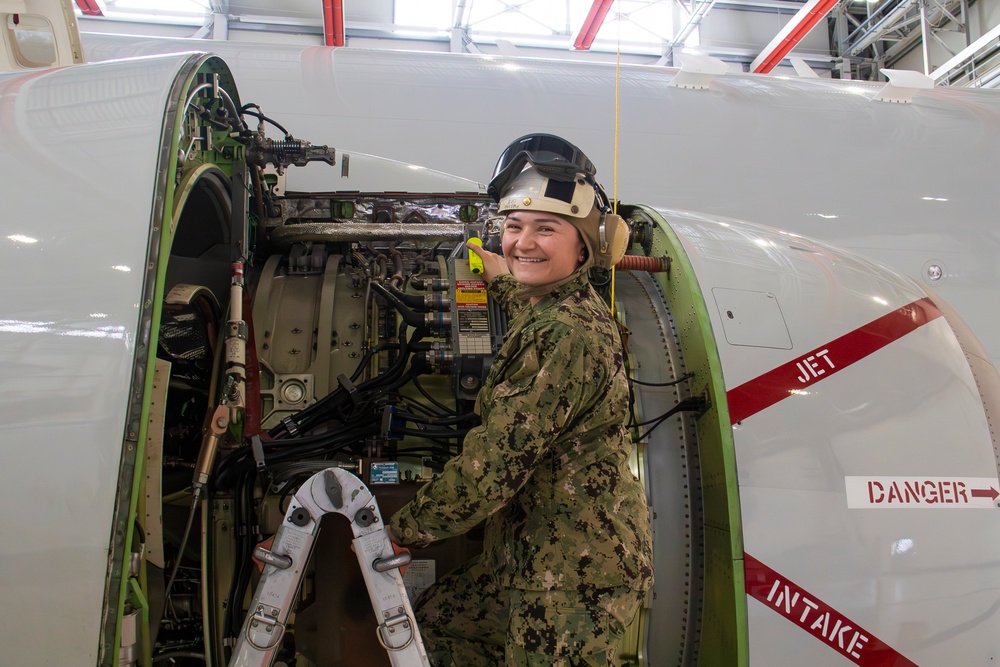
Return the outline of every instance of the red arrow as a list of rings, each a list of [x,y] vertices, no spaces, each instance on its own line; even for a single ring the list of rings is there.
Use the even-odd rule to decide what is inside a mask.
[[[990,498],[991,500],[995,500],[1000,494],[997,490],[991,487],[987,489],[971,489],[971,496],[974,497]]]

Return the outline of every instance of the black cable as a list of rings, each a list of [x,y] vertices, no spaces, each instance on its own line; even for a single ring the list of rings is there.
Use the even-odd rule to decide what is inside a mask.
[[[412,410],[417,413],[421,413],[418,416],[429,419],[446,418],[446,416],[421,402],[397,392],[389,395],[388,398],[401,406],[401,409]]]
[[[452,449],[440,448],[417,448],[413,449],[401,450],[397,451],[397,457],[418,458],[428,455],[439,454],[451,456],[455,454]]]
[[[415,423],[433,425],[446,425],[459,424],[464,422],[473,420],[479,417],[474,413],[468,413],[451,417],[433,418],[428,418],[401,411],[396,413],[407,420]]]
[[[682,400],[661,416],[650,421],[636,426],[644,425],[655,422],[655,424],[638,438],[638,442],[644,440],[660,425],[669,418],[680,412],[684,412],[691,411],[700,412],[704,410],[706,406],[706,400],[700,396],[693,396]]]
[[[303,475],[299,474],[291,478],[286,482],[281,491],[278,502],[278,509],[279,515],[283,517],[287,511],[287,507],[282,507],[286,499],[300,486]]]
[[[448,414],[457,414],[456,410],[447,407],[435,399],[420,383],[418,374],[413,376],[412,383],[417,390],[434,405],[443,411]]]
[[[694,376],[694,373],[688,372],[675,380],[662,383],[655,383],[642,381],[632,378],[627,378],[630,383],[632,383],[644,386],[657,387],[664,387],[676,385]]]
[[[247,493],[247,487],[252,488],[255,469],[251,468],[240,475],[232,500],[233,511],[234,551],[235,557],[222,627],[226,637],[238,637],[242,628],[243,614],[242,604],[246,590],[242,583],[244,579],[243,575],[245,570],[251,548],[248,543],[249,518],[244,503]]]
[[[322,400],[296,414],[293,421],[300,432],[306,432],[318,425],[329,420],[331,416],[338,417],[345,422],[350,421],[357,416],[357,408],[369,401],[373,396],[401,387],[409,381],[412,374],[403,374],[410,357],[410,345],[420,340],[424,334],[423,330],[417,329],[409,342],[406,336],[406,323],[400,325],[397,337],[400,341],[398,357],[385,372],[376,377],[358,384],[350,393],[342,385]],[[277,440],[283,430],[287,432],[287,425],[281,425],[272,429],[269,434]],[[347,414],[343,411],[350,404],[353,412]],[[290,438],[280,437],[283,441]]]
[[[171,651],[153,656],[151,662],[154,664],[168,660],[171,660],[179,658],[198,659],[208,662],[207,661],[204,653],[192,651],[177,650],[179,651]]]
[[[452,431],[411,429],[401,428],[403,429],[393,429],[391,433],[396,434],[408,435],[425,438],[429,440],[443,439],[462,439],[468,432],[468,430],[456,430]]]
[[[424,318],[409,308],[395,295],[390,290],[374,280],[369,283],[371,287],[391,305],[395,308],[404,322],[418,328],[424,326]]]
[[[277,122],[261,113],[250,111],[244,107],[241,111],[241,115],[249,115],[270,123],[284,134],[286,139],[292,135],[281,125]]]

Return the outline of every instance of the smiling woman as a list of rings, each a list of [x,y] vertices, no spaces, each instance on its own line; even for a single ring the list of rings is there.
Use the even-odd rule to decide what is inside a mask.
[[[625,423],[629,404],[622,343],[608,306],[590,285],[587,271],[591,266],[613,267],[625,254],[628,226],[610,210],[591,163],[574,145],[552,135],[528,135],[512,143],[500,158],[490,190],[506,217],[502,241],[504,259],[476,245],[467,246],[482,258],[490,293],[511,316],[509,329],[476,401],[482,423],[464,436],[462,453],[391,519],[392,532],[406,545],[421,546],[466,532],[485,519],[484,551],[432,586],[421,599],[415,615],[434,665],[614,665],[622,639],[652,581],[652,544],[645,489],[628,466],[633,443]]]
[[[579,232],[574,225],[554,214],[534,211],[516,211],[509,214],[504,223],[502,241],[503,251],[515,280],[523,285],[540,286],[551,284],[570,276],[585,259],[585,246]]]

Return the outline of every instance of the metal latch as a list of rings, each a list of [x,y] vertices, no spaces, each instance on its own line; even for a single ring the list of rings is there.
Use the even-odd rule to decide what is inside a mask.
[[[246,629],[246,636],[249,643],[259,650],[267,650],[277,645],[284,633],[284,626],[278,621],[279,609],[271,606],[259,604]]]
[[[383,611],[384,622],[378,626],[376,634],[380,644],[388,651],[399,651],[408,647],[413,640],[415,624],[406,613],[403,607],[397,607],[397,615],[391,616],[389,611]]]

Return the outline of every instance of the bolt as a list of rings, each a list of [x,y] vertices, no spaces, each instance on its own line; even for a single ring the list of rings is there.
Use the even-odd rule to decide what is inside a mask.
[[[227,422],[227,418],[223,417],[221,417],[217,419],[216,423],[219,428],[223,428],[226,426]]]

